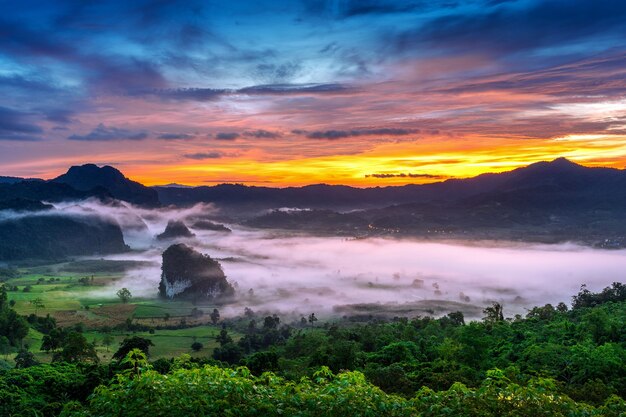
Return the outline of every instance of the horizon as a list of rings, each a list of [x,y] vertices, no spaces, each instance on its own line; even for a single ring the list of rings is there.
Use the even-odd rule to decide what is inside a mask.
[[[435,184],[445,182],[449,180],[455,180],[472,179],[484,174],[500,174],[510,172],[522,168],[526,168],[536,164],[542,163],[553,164],[559,161],[563,161],[586,168],[604,168],[621,170],[626,170],[626,168],[618,168],[606,166],[587,166],[576,162],[564,157],[557,157],[551,160],[544,160],[498,172],[485,172],[471,176],[462,178],[456,178],[452,177],[443,179],[436,179],[431,182],[409,182],[402,184],[364,185],[360,185],[344,184],[340,183],[332,184],[322,182],[318,183],[309,183],[298,185],[286,185],[282,186],[278,185],[274,186],[259,184],[248,184],[240,182],[211,182],[207,184],[192,185],[173,182],[160,184],[145,184],[127,175],[124,171],[113,165],[100,165],[88,162],[83,164],[70,166],[64,171],[50,178],[24,177],[16,177],[0,173],[0,177],[13,178],[19,178],[25,180],[39,180],[50,181],[66,173],[72,168],[82,167],[90,165],[93,165],[100,169],[105,167],[109,167],[118,171],[128,179],[149,187],[193,188],[198,187],[211,187],[223,185],[229,185],[251,187],[259,187],[280,189],[283,188],[300,188],[314,186],[340,186],[365,189],[370,188],[400,187],[410,185],[416,185]]]
[[[0,161],[6,176],[53,178],[66,167],[88,161],[115,166],[146,186],[174,182],[193,186],[226,182],[280,187],[322,183],[366,187],[425,183],[505,171],[561,156],[587,166],[625,167],[626,158],[626,34],[623,28],[626,6],[617,1],[504,1],[476,0],[461,3],[370,0],[334,0],[283,2],[241,2],[215,5],[203,2],[107,1],[77,6],[72,1],[44,2],[28,0],[12,7],[0,23],[0,31],[8,41],[0,43],[0,93],[5,98],[0,106]]]

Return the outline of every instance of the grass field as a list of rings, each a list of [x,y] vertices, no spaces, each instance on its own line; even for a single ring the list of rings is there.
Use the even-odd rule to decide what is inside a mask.
[[[186,301],[169,301],[160,299],[132,298],[128,303],[124,303],[116,296],[102,296],[103,290],[122,277],[122,273],[111,272],[80,274],[64,272],[58,266],[44,267],[40,266],[31,270],[22,270],[21,277],[10,279],[5,284],[10,288],[7,299],[15,301],[14,309],[21,315],[36,314],[41,317],[49,314],[54,317],[60,327],[67,327],[82,323],[86,329],[84,333],[87,339],[96,343],[96,349],[101,360],[108,361],[119,346],[120,342],[127,337],[138,336],[150,339],[155,345],[150,351],[152,359],[174,357],[186,352],[196,357],[209,356],[217,345],[215,339],[221,327],[209,324],[209,314],[215,306],[209,304],[198,306]],[[153,334],[147,331],[133,332],[112,330],[113,342],[109,347],[103,345],[104,334],[100,329],[106,326],[110,328],[126,323],[129,318],[134,322],[153,327],[159,326],[164,327],[178,324],[183,320],[196,326],[180,329],[153,329]],[[32,328],[24,342],[40,361],[46,362],[51,360],[52,355],[40,351],[42,334]],[[205,346],[198,352],[192,352],[191,345],[197,341]],[[200,317],[194,317],[190,314],[195,307],[206,313]],[[229,332],[234,339],[240,338],[238,334]]]

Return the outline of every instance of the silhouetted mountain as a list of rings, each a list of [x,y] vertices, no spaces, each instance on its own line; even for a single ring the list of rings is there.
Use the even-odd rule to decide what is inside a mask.
[[[339,213],[325,209],[323,210],[275,210],[247,221],[245,225],[261,228],[291,229],[320,232],[333,233],[339,232],[349,234],[367,229],[368,221],[357,213]]]
[[[614,203],[626,200],[626,171],[608,168],[588,168],[561,158],[548,162],[541,162],[507,172],[495,174],[490,173],[467,179],[453,179],[431,184],[365,188],[357,188],[345,186],[313,185],[303,187],[273,188],[226,184],[191,188],[171,188],[155,187],[163,204],[189,205],[200,202],[210,202],[218,206],[251,211],[263,209],[287,207],[343,210],[381,208],[399,204],[456,202],[474,198],[474,205],[484,199],[491,200],[500,198],[506,201],[517,201],[521,204],[528,204],[533,201],[540,205],[546,198],[554,204],[570,201],[594,205],[601,201]]]
[[[37,211],[49,210],[53,208],[53,205],[45,204],[39,201],[19,198],[14,198],[16,199],[2,200],[0,202],[0,210],[10,210],[19,212],[26,211],[32,212]]]
[[[158,195],[156,191],[141,184],[125,177],[121,172],[114,168],[109,166],[99,167],[93,164],[88,164],[80,166],[72,166],[67,173],[55,178],[50,182],[67,184],[80,191],[87,191],[98,187],[102,187],[109,191],[114,198],[147,207],[156,207],[160,205]]]
[[[250,220],[247,224],[257,227],[311,230],[312,224],[317,224],[313,230],[324,232],[334,229],[335,233],[349,233],[359,236],[384,235],[403,235],[436,238],[448,238],[526,240],[542,242],[581,241],[605,247],[626,247],[626,171],[608,168],[587,168],[560,158],[551,162],[542,162],[501,174],[485,174],[470,179],[449,181],[421,186],[415,194],[417,202],[351,212],[349,218],[322,212],[291,212],[289,216],[272,213]]]
[[[70,256],[100,255],[123,252],[129,249],[124,242],[121,229],[118,225],[95,216],[83,216],[49,215],[33,215],[18,217],[0,221],[0,261],[12,261],[28,259],[64,259]]]
[[[26,180],[24,178],[16,177],[4,176],[0,176],[0,184],[11,184],[23,181],[24,180]]]
[[[19,199],[26,199],[38,201],[46,201],[55,202],[73,200],[81,200],[93,197],[103,200],[112,199],[111,193],[102,187],[98,187],[85,191],[78,190],[68,184],[49,182],[38,180],[26,180],[21,182],[0,184],[0,201],[4,200]]]
[[[176,220],[169,220],[164,232],[156,236],[158,240],[163,240],[181,238],[190,238],[195,236],[187,227],[184,222]]]
[[[209,202],[221,207],[235,208],[239,211],[248,211],[253,212],[262,209],[286,207],[309,208],[325,208],[344,209],[370,207],[377,207],[397,203],[414,201],[414,191],[420,186],[410,185],[399,187],[380,187],[363,189],[347,186],[318,184],[301,187],[274,188],[268,187],[248,186],[237,184],[222,184],[214,186],[203,186],[191,188],[167,187],[153,187],[157,190],[161,203],[169,205],[191,205],[201,202]]]

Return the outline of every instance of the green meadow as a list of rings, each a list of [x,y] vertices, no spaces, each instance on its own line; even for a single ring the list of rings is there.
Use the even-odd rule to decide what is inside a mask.
[[[81,326],[88,341],[95,342],[97,352],[101,360],[108,361],[124,338],[137,336],[149,339],[154,343],[151,352],[151,359],[175,357],[185,353],[195,357],[210,356],[218,344],[215,339],[221,327],[210,322],[210,313],[216,306],[211,304],[195,305],[187,301],[169,301],[156,298],[132,297],[126,304],[114,294],[119,288],[114,284],[122,278],[122,272],[98,272],[80,273],[63,271],[62,267],[56,266],[30,268],[21,269],[19,277],[4,281],[8,288],[8,299],[15,301],[14,308],[19,314],[43,316],[49,315],[55,319],[60,327]],[[40,350],[43,335],[32,328],[24,342],[39,361],[49,362],[53,355]],[[204,347],[198,351],[193,351],[190,346],[195,342],[201,343]],[[131,332],[128,328],[128,323],[141,326],[141,330]],[[105,336],[108,332],[111,336],[109,345],[105,346]],[[231,331],[231,336],[236,340],[241,336]],[[55,271],[41,273],[42,269]],[[198,310],[204,314],[198,316]]]

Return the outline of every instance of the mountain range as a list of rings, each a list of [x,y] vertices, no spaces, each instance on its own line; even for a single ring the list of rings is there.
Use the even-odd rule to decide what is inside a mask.
[[[478,204],[482,201],[495,200],[522,205],[541,205],[560,206],[574,204],[578,206],[593,207],[607,205],[622,204],[626,202],[626,171],[610,168],[591,168],[576,164],[564,158],[559,158],[549,162],[541,162],[510,171],[496,174],[483,174],[469,179],[453,179],[429,184],[364,188],[320,184],[301,187],[275,188],[227,184],[189,188],[167,187],[155,187],[163,204],[186,205],[202,202],[210,202],[219,206],[258,209],[286,207],[346,210],[382,208],[393,205],[413,203],[473,201]]]
[[[0,177],[0,210],[27,211],[35,212],[50,209],[49,203],[96,198],[106,202],[122,201],[149,208],[165,205],[187,206],[199,203],[211,203],[222,211],[229,221],[257,228],[271,228],[356,236],[390,235],[435,238],[443,238],[527,240],[549,243],[573,240],[604,247],[626,247],[626,170],[584,167],[561,157],[549,162],[541,162],[507,172],[481,175],[466,179],[453,179],[431,184],[362,188],[320,184],[301,187],[274,188],[228,184],[194,187],[167,186],[147,187],[126,177],[118,170],[109,166],[99,167],[92,164],[71,167],[67,173],[51,180],[23,179],[12,177]],[[0,228],[8,226],[6,221],[1,221]]]
[[[110,198],[148,207],[163,205],[185,206],[202,202],[215,204],[219,207],[235,207],[242,211],[255,211],[282,207],[345,210],[382,208],[387,206],[412,203],[472,201],[476,204],[486,200],[497,200],[510,204],[542,206],[549,205],[554,206],[573,205],[588,207],[610,206],[626,203],[626,171],[610,168],[591,168],[576,164],[564,158],[559,158],[549,162],[541,162],[506,172],[494,174],[483,174],[469,179],[453,179],[429,184],[362,188],[339,185],[316,184],[299,187],[276,188],[228,184],[195,187],[169,186],[148,187],[127,178],[118,170],[110,166],[99,167],[93,164],[71,167],[65,174],[47,181],[35,179],[22,179],[14,177],[0,177],[0,201],[17,198],[51,201],[78,200],[93,197],[104,199]]]

